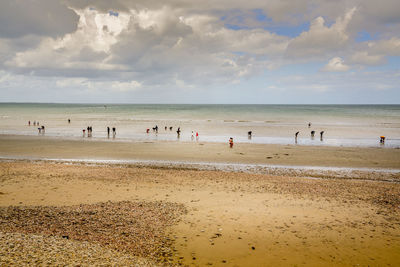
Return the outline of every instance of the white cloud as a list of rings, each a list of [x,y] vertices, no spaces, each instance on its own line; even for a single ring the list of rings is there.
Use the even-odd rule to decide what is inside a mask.
[[[6,66],[31,69],[40,68],[65,69],[93,69],[106,70],[121,69],[121,66],[108,64],[107,61],[109,54],[110,47],[117,42],[117,37],[123,29],[127,27],[129,20],[129,16],[125,14],[121,14],[117,17],[106,14],[101,14],[93,10],[88,9],[83,11],[75,10],[79,16],[79,20],[76,31],[55,39],[50,37],[45,38],[36,49],[29,50],[17,53],[13,59],[6,62]]]
[[[288,46],[287,54],[290,56],[296,57],[319,56],[331,51],[335,51],[343,47],[349,40],[349,35],[347,32],[347,27],[352,17],[356,10],[356,8],[352,8],[342,17],[337,18],[335,23],[329,27],[325,25],[325,21],[323,17],[318,17],[311,22],[309,31],[303,32],[297,37],[291,40]]]
[[[371,54],[368,53],[368,51],[361,51],[354,53],[350,58],[350,62],[354,64],[369,65],[376,65],[381,64],[384,62],[384,58],[383,55]]]
[[[112,82],[111,87],[112,90],[121,92],[125,92],[134,91],[141,87],[142,85],[142,84],[136,81],[131,81],[129,82]]]
[[[342,72],[347,71],[351,68],[347,65],[345,65],[343,59],[339,57],[333,57],[322,69],[322,71],[333,72]]]
[[[400,38],[394,37],[393,38],[386,40],[381,40],[374,42],[369,42],[368,44],[369,50],[373,53],[375,53],[390,56],[400,56]]]
[[[66,79],[57,79],[56,84],[57,87],[62,88],[78,89],[80,88],[84,89],[88,89],[92,91],[103,91],[124,92],[134,91],[143,86],[140,82],[132,80],[133,81],[123,81],[125,82],[117,81],[95,81],[89,80],[85,78],[68,78]]]

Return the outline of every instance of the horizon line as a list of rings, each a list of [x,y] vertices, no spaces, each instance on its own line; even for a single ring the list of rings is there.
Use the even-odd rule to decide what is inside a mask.
[[[400,103],[342,103],[159,103],[155,102],[141,103],[117,103],[108,102],[110,103],[104,102],[21,102],[9,101],[11,102],[0,101],[0,104],[55,104],[88,105],[400,105]]]

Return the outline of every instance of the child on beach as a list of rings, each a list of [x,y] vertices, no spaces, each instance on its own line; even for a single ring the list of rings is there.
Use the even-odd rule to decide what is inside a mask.
[[[229,142],[230,148],[232,148],[234,143],[233,144],[233,139],[234,138],[230,137]]]

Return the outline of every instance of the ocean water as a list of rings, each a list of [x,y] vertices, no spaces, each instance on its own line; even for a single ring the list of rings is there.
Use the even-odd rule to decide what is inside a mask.
[[[92,140],[126,141],[138,142],[149,141],[165,141],[192,142],[191,133],[199,133],[199,141],[208,142],[227,142],[229,138],[233,136],[235,142],[244,143],[287,144],[295,144],[294,133],[299,131],[297,145],[355,146],[382,146],[379,142],[379,136],[386,136],[385,147],[400,147],[400,105],[180,105],[138,104],[30,104],[0,103],[0,134],[33,135],[38,135],[37,127],[33,126],[33,121],[38,121],[47,128],[45,135],[62,138],[88,138],[83,136],[82,130],[88,126],[93,126],[93,133]],[[106,126],[117,128],[116,138],[107,139]],[[182,131],[179,139],[176,133],[178,126]],[[310,133],[313,129],[316,133],[315,138],[311,138]],[[157,125],[159,129],[157,134],[151,128]],[[247,135],[248,130],[254,134],[250,140]],[[323,140],[319,135],[320,131],[324,131]],[[310,121],[312,127],[307,127]],[[149,127],[150,133],[145,132]],[[171,125],[173,130],[168,130]],[[27,125],[31,120],[31,126]],[[68,119],[72,120],[69,125]]]

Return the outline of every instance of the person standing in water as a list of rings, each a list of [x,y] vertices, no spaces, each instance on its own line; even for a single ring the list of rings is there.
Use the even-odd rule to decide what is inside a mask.
[[[109,139],[110,135],[110,127],[107,127],[107,136]]]
[[[295,142],[297,145],[297,140],[299,132],[298,130],[295,134]]]
[[[116,135],[116,128],[114,127],[112,128],[113,134],[114,139]]]
[[[233,140],[233,139],[234,138],[230,137],[229,142],[230,148],[233,148],[233,143],[234,145]]]
[[[323,137],[324,131],[321,131],[320,134],[320,140],[323,141]]]

